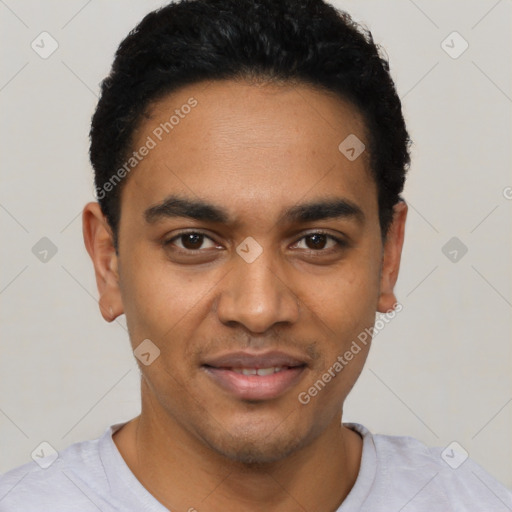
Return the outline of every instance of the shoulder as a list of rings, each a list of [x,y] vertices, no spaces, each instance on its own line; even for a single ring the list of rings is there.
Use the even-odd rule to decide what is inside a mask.
[[[67,512],[71,510],[87,512],[92,511],[97,512],[98,508],[105,512],[110,510],[107,504],[103,502],[102,496],[108,495],[108,481],[101,460],[98,444],[100,439],[74,443],[60,452],[40,457],[37,462],[33,461],[12,469],[0,477],[0,512],[12,512],[16,511],[32,512],[44,510],[50,510],[54,512]]]
[[[396,490],[397,495],[409,496],[419,503],[430,500],[434,503],[450,506],[452,511],[512,510],[512,492],[488,473],[482,467],[469,457],[467,451],[459,444],[454,442],[445,447],[429,447],[413,437],[372,434],[364,427],[354,423],[353,428],[373,443],[379,470],[375,478],[375,485],[384,488]]]

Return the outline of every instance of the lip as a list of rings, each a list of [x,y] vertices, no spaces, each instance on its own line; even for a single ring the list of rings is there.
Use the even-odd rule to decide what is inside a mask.
[[[262,353],[253,353],[246,351],[239,351],[219,355],[215,357],[207,359],[202,363],[205,365],[220,368],[238,368],[242,367],[251,368],[266,368],[274,366],[286,366],[293,367],[306,365],[308,360],[303,357],[292,355],[292,354],[279,351],[270,351]]]
[[[258,401],[275,399],[282,395],[295,386],[301,378],[308,365],[305,358],[277,351],[262,353],[237,352],[224,354],[205,361],[202,366],[206,374],[219,386],[233,396],[240,399]],[[246,375],[236,372],[232,368],[243,368],[260,369],[272,367],[283,367],[281,371],[268,375]]]

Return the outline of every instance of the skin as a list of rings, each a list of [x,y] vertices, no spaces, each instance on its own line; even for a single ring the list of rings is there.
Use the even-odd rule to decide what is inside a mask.
[[[297,510],[334,511],[344,499],[357,479],[362,450],[361,436],[341,424],[343,403],[363,368],[369,343],[305,406],[298,401],[298,394],[312,386],[363,331],[374,324],[376,311],[387,312],[397,302],[393,290],[398,274],[407,208],[402,201],[395,206],[394,220],[384,242],[379,225],[376,185],[370,173],[367,151],[351,163],[337,148],[350,133],[365,142],[365,125],[356,109],[338,97],[305,85],[223,81],[190,85],[156,102],[135,131],[133,147],[140,148],[155,128],[193,95],[199,103],[139,164],[128,177],[122,192],[118,253],[114,250],[111,231],[97,203],[88,203],[83,212],[84,240],[95,267],[101,313],[108,322],[125,313],[133,350],[147,338],[160,349],[160,356],[147,366],[140,363],[142,412],[113,436],[117,447],[135,476],[165,506],[173,511],[202,510],[293,511]],[[200,367],[204,358],[235,350],[260,351],[278,349],[302,356],[308,365],[292,388],[273,400],[244,401],[220,388]],[[225,209],[231,218],[228,224],[177,217],[147,222],[143,213],[172,194],[203,200]],[[281,214],[293,205],[339,197],[356,205],[364,215],[285,223]],[[235,250],[248,235],[256,239],[264,252],[249,264]],[[191,247],[182,237],[163,245],[185,229],[207,234],[194,256],[182,254]],[[308,235],[320,231],[345,240],[343,248],[327,237],[316,246]]]

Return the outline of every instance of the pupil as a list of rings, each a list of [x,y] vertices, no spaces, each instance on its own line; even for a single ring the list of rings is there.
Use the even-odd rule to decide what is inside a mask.
[[[312,242],[312,246],[308,244],[309,248],[316,249],[320,249],[324,247],[326,239],[326,235],[319,234],[315,234],[308,237],[308,240]]]
[[[183,235],[182,242],[184,246],[185,247],[189,249],[196,249],[200,247],[202,243],[202,239],[203,235],[199,234],[195,234],[191,233],[193,234],[187,234]]]

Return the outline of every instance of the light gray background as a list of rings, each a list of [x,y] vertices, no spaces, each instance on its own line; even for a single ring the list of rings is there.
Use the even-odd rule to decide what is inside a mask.
[[[369,361],[345,408],[345,421],[362,422],[374,432],[415,436],[430,445],[445,446],[455,440],[495,477],[512,487],[511,218],[511,157],[511,0],[392,1],[348,0],[335,2],[369,27],[388,54],[413,140],[413,162],[405,193],[410,209],[398,296],[405,309],[375,338]],[[100,80],[107,74],[117,45],[144,14],[162,4],[158,1],[70,1],[0,0],[0,102],[2,115],[0,141],[2,187],[0,195],[1,247],[0,305],[1,315],[0,472],[30,460],[31,451],[44,439],[58,450],[74,442],[99,436],[109,424],[127,420],[139,413],[138,369],[130,349],[123,317],[110,326],[99,315],[93,270],[82,242],[80,210],[92,198],[92,172],[87,158],[89,121],[97,100]],[[42,59],[30,46],[42,31],[48,31],[60,46],[48,59]],[[440,45],[455,30],[469,43],[469,48],[455,60]],[[57,246],[57,253],[45,263],[36,258],[31,248],[44,236]],[[454,263],[441,250],[455,236],[469,249]],[[451,38],[444,43],[460,50],[460,40]]]

